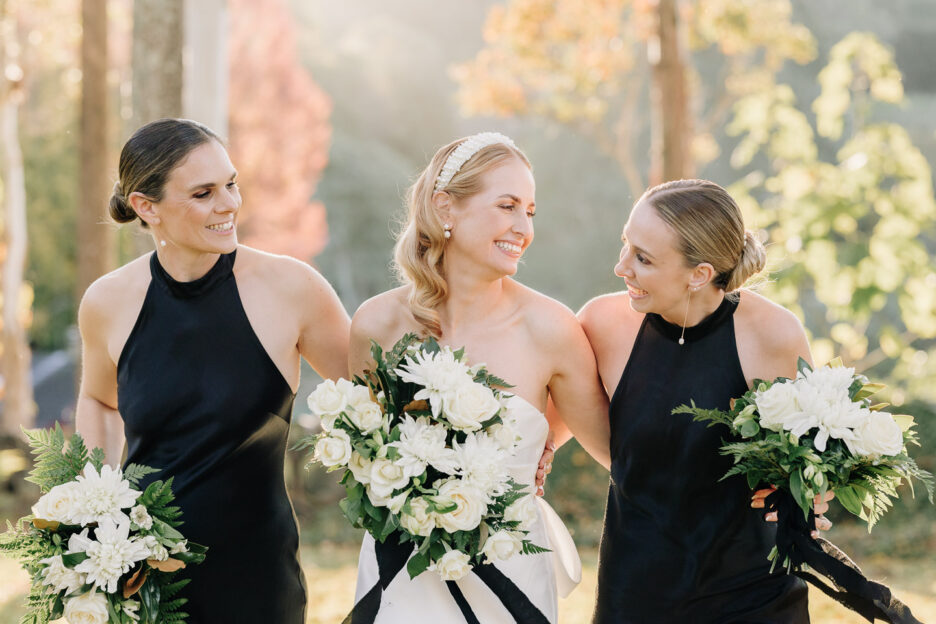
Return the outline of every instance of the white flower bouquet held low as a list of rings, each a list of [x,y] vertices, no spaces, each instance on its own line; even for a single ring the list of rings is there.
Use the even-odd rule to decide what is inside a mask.
[[[22,624],[43,624],[62,617],[73,624],[149,624],[185,621],[187,615],[180,609],[186,600],[176,596],[189,580],[176,578],[178,569],[204,561],[206,547],[187,542],[179,530],[181,511],[172,505],[171,479],[152,482],[143,492],[136,488],[143,477],[158,471],[149,467],[130,464],[123,472],[105,464],[102,449],[88,450],[79,434],[73,434],[67,444],[64,433],[58,423],[54,429],[25,432],[37,461],[28,480],[39,485],[42,494],[29,515],[0,535],[0,553],[17,558],[33,579]]]
[[[727,425],[733,439],[722,447],[721,454],[733,456],[734,465],[723,478],[744,474],[750,487],[771,484],[790,493],[805,515],[811,513],[814,497],[831,490],[845,509],[867,521],[870,530],[897,497],[896,489],[904,479],[912,486],[912,478],[920,479],[933,502],[934,476],[918,467],[907,451],[907,444],[919,444],[911,416],[891,414],[885,411],[886,403],[872,404],[870,398],[885,386],[874,384],[837,360],[814,370],[801,358],[796,379],[779,378],[771,382],[755,380],[753,389],[734,401],[729,412],[682,405],[673,412],[693,415],[694,420]]]
[[[907,444],[919,444],[911,416],[893,415],[885,411],[886,403],[872,404],[870,398],[885,386],[874,384],[837,360],[814,370],[800,358],[796,379],[779,378],[771,382],[755,380],[753,389],[733,401],[729,411],[682,405],[673,414],[691,414],[695,420],[728,427],[732,440],[721,446],[721,454],[733,457],[734,463],[722,479],[744,474],[750,487],[773,485],[778,489],[765,498],[766,508],[777,513],[776,541],[767,558],[773,562],[771,572],[779,562],[788,573],[795,574],[872,622],[876,617],[895,624],[920,624],[907,607],[895,598],[887,586],[866,578],[854,562],[827,539],[810,537],[814,526],[813,497],[832,491],[845,508],[868,522],[869,531],[891,505],[903,480],[920,479],[933,503],[934,486],[932,474],[920,469],[907,452]],[[817,574],[832,580],[832,586],[826,585]]]
[[[371,346],[376,367],[353,380],[323,381],[308,398],[309,409],[320,418],[323,432],[300,441],[295,448],[313,448],[312,460],[341,473],[347,496],[339,505],[352,525],[369,531],[378,543],[400,544],[407,549],[407,571],[411,579],[429,569],[445,580],[458,580],[480,564],[546,551],[525,538],[537,515],[534,499],[507,473],[506,460],[514,453],[519,439],[509,405],[509,395],[500,391],[507,383],[487,373],[483,365],[470,367],[462,351],[440,346],[432,337],[422,342],[415,334],[407,334],[386,354],[376,342]]]

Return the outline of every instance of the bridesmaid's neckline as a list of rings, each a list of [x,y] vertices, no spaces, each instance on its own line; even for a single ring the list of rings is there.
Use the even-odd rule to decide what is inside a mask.
[[[177,298],[195,298],[210,292],[233,275],[233,267],[236,254],[236,250],[228,254],[221,254],[216,262],[206,274],[195,280],[184,282],[174,279],[160,263],[156,251],[152,254],[150,264],[152,276],[155,282],[171,295]]]
[[[710,334],[727,320],[731,319],[739,301],[725,296],[717,309],[699,323],[693,326],[685,328],[684,338],[687,343],[699,340]],[[654,313],[648,313],[647,317],[649,322],[658,332],[671,341],[677,342],[683,334],[683,327],[666,321],[661,315]]]

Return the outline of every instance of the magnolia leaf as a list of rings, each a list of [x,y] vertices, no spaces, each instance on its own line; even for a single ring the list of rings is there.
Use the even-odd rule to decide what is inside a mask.
[[[163,561],[150,558],[146,560],[148,565],[153,568],[163,572],[174,572],[187,567],[183,561],[173,558],[169,558]]]
[[[402,410],[403,412],[418,411],[422,411],[429,410],[430,408],[429,402],[425,400],[414,400],[404,406]]]
[[[840,368],[845,366],[841,357],[835,357],[827,363],[830,368]]]
[[[140,566],[124,584],[123,593],[124,599],[128,599],[137,593],[146,581],[149,569],[145,566]]]
[[[869,409],[871,411],[879,411],[891,405],[890,403],[883,402],[870,406]]]
[[[799,356],[797,363],[797,369],[801,374],[805,370],[812,371],[812,368],[806,360]]]
[[[903,432],[908,432],[915,424],[913,415],[898,414],[891,415],[900,427]]]
[[[35,518],[31,521],[34,527],[41,530],[46,529],[52,531],[57,531],[61,523],[58,521],[51,521],[38,518]]]
[[[853,399],[856,401],[862,400],[871,396],[886,388],[886,384],[876,383],[865,383]]]

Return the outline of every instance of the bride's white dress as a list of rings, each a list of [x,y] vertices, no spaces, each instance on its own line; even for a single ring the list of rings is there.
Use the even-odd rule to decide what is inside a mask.
[[[552,552],[530,555],[517,555],[505,562],[499,562],[494,565],[509,578],[552,623],[557,622],[558,596],[566,597],[581,580],[581,563],[570,534],[557,515],[542,498],[536,497],[539,518],[527,537],[534,543],[549,548]],[[404,568],[382,594],[380,610],[376,619],[377,624],[430,624],[463,622],[464,618],[446,585],[435,572],[428,571],[411,580]],[[508,467],[509,472],[516,482],[529,485],[529,491],[534,492],[535,475],[548,433],[548,425],[544,415],[524,399],[515,395],[510,406],[517,418],[522,440]],[[479,621],[486,624],[513,623],[514,619],[486,584],[473,573],[456,582]],[[355,599],[355,603],[373,587],[379,578],[373,537],[366,533],[361,549]]]

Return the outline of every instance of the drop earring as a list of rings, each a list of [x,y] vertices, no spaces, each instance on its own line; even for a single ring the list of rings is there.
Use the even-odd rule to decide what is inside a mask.
[[[688,292],[686,310],[684,317],[684,321],[682,325],[682,329],[681,334],[678,340],[678,345],[684,345],[685,341],[684,336],[685,334],[686,324],[688,320],[688,316],[691,299],[691,293],[697,289],[689,286]]]
[[[443,225],[444,231],[444,236],[446,239],[450,239],[452,235],[452,225],[448,223],[447,223]]]

